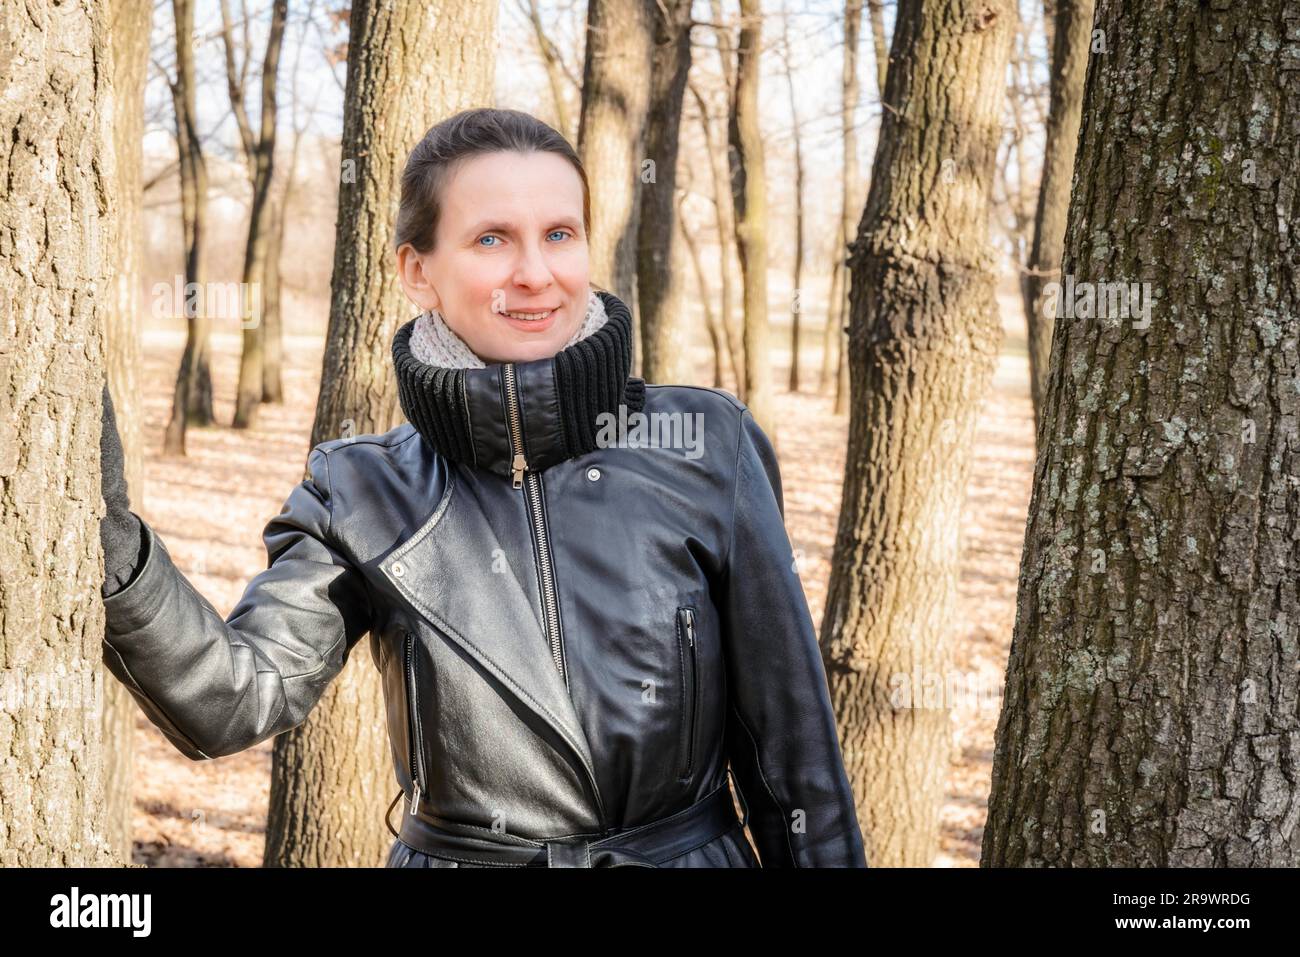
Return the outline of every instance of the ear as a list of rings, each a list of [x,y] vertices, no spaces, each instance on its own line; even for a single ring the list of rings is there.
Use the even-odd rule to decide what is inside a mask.
[[[440,309],[440,298],[426,271],[427,257],[415,250],[411,244],[405,243],[396,251],[398,276],[405,293],[409,299],[423,311]]]

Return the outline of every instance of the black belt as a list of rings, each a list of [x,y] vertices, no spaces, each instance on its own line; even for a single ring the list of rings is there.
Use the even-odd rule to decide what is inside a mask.
[[[399,840],[418,851],[471,864],[494,866],[595,867],[630,866],[656,867],[664,862],[704,845],[743,823],[736,815],[728,782],[725,778],[713,792],[688,808],[650,823],[602,837],[576,836],[541,841],[512,836],[504,839],[489,839],[457,833],[441,828],[420,817],[404,814]]]

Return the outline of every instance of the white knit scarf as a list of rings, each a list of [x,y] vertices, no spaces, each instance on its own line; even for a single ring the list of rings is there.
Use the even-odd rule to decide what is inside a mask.
[[[410,338],[410,349],[415,358],[427,364],[444,368],[483,368],[487,364],[470,349],[463,339],[452,330],[438,310],[429,310],[418,316]],[[562,348],[566,348],[594,333],[604,325],[608,318],[602,298],[593,289],[590,293],[585,318],[575,333]]]

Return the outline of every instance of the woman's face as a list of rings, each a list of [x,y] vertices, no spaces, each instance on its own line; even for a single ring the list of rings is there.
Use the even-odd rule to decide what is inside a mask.
[[[424,310],[438,309],[452,330],[486,363],[529,361],[552,356],[561,350],[584,321],[590,292],[588,246],[583,224],[583,190],[580,175],[566,159],[554,153],[505,151],[476,155],[460,163],[445,186],[435,248],[422,254],[406,243],[398,251],[399,276],[409,298]]]

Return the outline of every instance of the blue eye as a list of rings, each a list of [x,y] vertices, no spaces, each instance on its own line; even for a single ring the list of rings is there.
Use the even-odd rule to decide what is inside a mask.
[[[553,235],[551,236],[558,234],[562,236],[567,236],[568,234],[566,230],[560,229],[556,229],[551,233],[547,235]]]
[[[495,239],[499,238],[491,234],[480,237],[480,243],[485,239]]]

